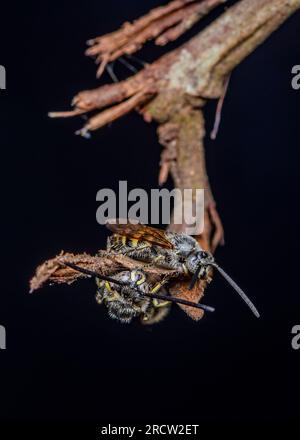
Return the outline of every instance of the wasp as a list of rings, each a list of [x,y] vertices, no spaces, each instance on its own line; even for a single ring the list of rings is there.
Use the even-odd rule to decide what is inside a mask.
[[[172,302],[208,311],[213,312],[214,308],[175,297],[170,295],[166,287],[168,281],[168,277],[164,277],[160,280],[153,283],[148,279],[146,271],[141,269],[133,270],[122,270],[110,277],[65,261],[60,264],[68,266],[77,271],[94,277],[97,285],[96,300],[98,304],[104,304],[107,308],[110,317],[123,323],[131,323],[135,318],[139,318],[143,324],[152,324],[157,323],[166,317],[169,312]]]
[[[143,323],[152,324],[159,322],[167,315],[170,309],[171,302],[150,297],[144,295],[154,293],[162,289],[162,285],[158,283],[152,287],[147,280],[146,273],[141,270],[134,270],[130,271],[121,271],[114,276],[114,282],[101,279],[97,277],[96,280],[97,287],[96,300],[98,304],[105,304],[108,310],[109,317],[118,320],[122,323],[131,323],[134,318],[139,317]],[[125,283],[122,285],[116,284],[116,280]]]
[[[108,237],[107,246],[107,251],[114,253],[119,253],[127,256],[133,259],[139,260],[158,267],[166,268],[176,270],[180,275],[192,278],[188,289],[193,289],[197,280],[202,280],[210,282],[212,268],[216,269],[236,291],[246,303],[256,317],[260,316],[255,306],[239,286],[233,280],[216,262],[212,254],[202,249],[196,239],[186,234],[167,231],[141,224],[128,223],[124,224],[117,220],[111,220],[107,225],[108,229],[112,231],[113,235]]]

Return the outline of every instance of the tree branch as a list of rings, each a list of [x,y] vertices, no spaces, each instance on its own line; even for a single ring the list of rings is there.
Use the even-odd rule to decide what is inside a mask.
[[[86,50],[86,55],[96,57],[96,62],[100,65],[97,71],[97,77],[101,76],[107,64],[117,59],[121,56],[125,54],[129,55],[134,53],[142,47],[145,42],[155,38],[155,44],[163,46],[169,42],[175,40],[190,28],[205,15],[218,5],[225,2],[227,0],[176,0],[171,2],[166,6],[159,7],[151,11],[146,15],[131,23],[126,22],[118,31],[89,40],[87,43],[90,47]]]
[[[219,124],[221,108],[231,71],[291,15],[300,7],[300,0],[242,0],[230,8],[203,31],[184,45],[162,57],[125,81],[81,92],[72,101],[74,109],[70,111],[49,113],[51,117],[67,117],[79,115],[96,110],[101,110],[98,114],[92,116],[79,132],[83,136],[115,120],[133,110],[139,111],[147,122],[154,120],[158,123],[158,138],[163,147],[160,166],[159,183],[164,184],[170,172],[177,189],[205,189],[205,226],[202,234],[196,237],[202,247],[213,252],[219,244],[224,243],[224,232],[213,196],[206,170],[204,145],[205,127],[203,108],[208,99],[220,98],[214,134]],[[96,56],[100,64],[98,75],[102,73],[106,64],[125,54],[132,54],[151,38],[161,45],[175,39],[223,0],[173,0],[166,6],[155,9],[132,24],[127,23],[118,31],[90,41],[90,47],[87,51],[87,55]],[[72,283],[85,275],[65,266],[64,262],[74,263],[82,267],[108,275],[120,270],[144,268],[144,264],[121,255],[110,255],[103,250],[99,256],[63,254],[39,266],[30,284],[31,293],[46,283]],[[177,275],[173,274],[174,278],[169,283],[170,291],[174,296],[196,302],[202,298],[208,280],[199,280],[192,291],[188,291],[189,280],[177,279]],[[171,271],[147,266],[147,276],[153,279],[172,275]],[[194,320],[202,319],[204,311],[180,305]],[[176,225],[172,223],[169,228],[178,232],[185,231],[186,224]]]
[[[72,101],[76,108],[70,113],[51,113],[50,116],[67,116],[98,109],[106,109],[90,119],[79,133],[85,134],[89,130],[94,130],[112,121],[134,109],[138,110],[147,122],[154,120],[159,124],[158,133],[163,148],[159,181],[162,185],[170,172],[178,189],[205,189],[205,231],[199,239],[204,248],[213,250],[224,241],[222,225],[211,190],[206,171],[203,141],[205,133],[202,109],[207,99],[221,98],[224,94],[224,87],[231,71],[293,13],[300,7],[300,0],[242,0],[230,8],[199,34],[185,44],[154,62],[126,81],[79,93]],[[88,55],[98,55],[101,62],[108,62],[125,53],[132,53],[149,38],[157,38],[156,43],[166,41],[180,33],[176,27],[182,25],[191,12],[200,14],[200,6],[205,7],[207,11],[219,2],[205,1],[200,2],[179,0],[156,10],[130,25],[127,24],[117,32],[92,40],[92,46],[88,51]],[[172,224],[170,228],[184,231],[185,224],[181,228]]]

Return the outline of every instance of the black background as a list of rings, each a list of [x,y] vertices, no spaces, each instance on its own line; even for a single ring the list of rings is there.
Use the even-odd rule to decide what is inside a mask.
[[[7,349],[0,352],[1,386],[1,416],[2,421],[53,422],[131,423],[146,422],[219,424],[223,422],[296,421],[298,416],[299,368],[300,352],[291,348],[291,328],[300,322],[298,275],[298,256],[299,114],[300,92],[291,88],[292,66],[300,63],[299,31],[300,13],[292,17],[234,71],[226,98],[220,132],[216,141],[206,140],[208,168],[213,189],[225,227],[226,246],[217,251],[217,259],[245,289],[260,310],[262,317],[257,321],[234,292],[217,276],[208,289],[205,302],[216,307],[216,313],[195,324],[176,306],[165,321],[151,328],[141,327],[138,323],[126,326],[109,319],[105,310],[94,303],[94,283],[88,280],[73,286],[47,287],[33,295],[28,295],[28,282],[38,264],[62,250],[93,253],[105,245],[107,233],[95,220],[97,190],[105,187],[117,189],[118,180],[127,180],[129,187],[156,188],[160,150],[154,124],[145,124],[140,116],[132,114],[97,132],[88,141],[72,134],[84,123],[80,118],[72,120],[51,120],[46,117],[49,110],[67,109],[75,92],[111,81],[106,73],[100,81],[95,80],[95,65],[83,55],[87,38],[115,30],[124,20],[131,20],[160,4],[159,0],[102,2],[98,1],[76,2],[67,1],[32,1],[6,4],[2,16],[0,63],[7,69],[7,91],[1,91],[0,105],[2,201],[3,266],[0,301],[0,322],[7,330]],[[138,55],[149,62],[176,45],[160,49],[149,43]],[[206,106],[207,133],[212,129],[216,101]],[[180,42],[196,33],[224,8],[220,8],[190,31]],[[115,71],[122,78],[129,74],[120,64]]]

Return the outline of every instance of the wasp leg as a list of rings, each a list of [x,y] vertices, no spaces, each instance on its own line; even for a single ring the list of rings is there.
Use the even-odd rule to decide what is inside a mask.
[[[161,291],[159,290],[163,290],[167,293],[166,289],[162,287],[169,281],[170,277],[164,277],[161,282],[159,282],[156,284],[154,286],[151,290],[150,293],[155,293]],[[153,298],[152,302],[153,306],[157,309],[158,308],[164,307],[171,304],[170,301],[164,300],[159,300],[155,298]]]
[[[144,268],[151,267],[160,267],[160,266],[159,262],[164,260],[164,256],[160,255],[157,256],[150,260],[150,262],[144,265]]]
[[[97,291],[95,297],[97,303],[100,304],[107,303],[118,300],[120,298],[120,294],[116,291],[111,288],[110,282],[101,280],[100,278],[96,278]]]
[[[165,268],[173,270],[177,270],[181,272],[184,272],[184,268],[182,263],[179,259],[179,256],[173,252],[164,249],[160,249],[158,255],[152,259],[153,264],[158,267]]]
[[[169,303],[165,305],[158,308],[159,307],[152,306],[146,314],[145,314],[141,317],[141,321],[143,325],[150,325],[155,324],[163,320],[168,314],[171,308]]]
[[[103,297],[102,292],[101,294],[98,290],[95,297],[97,303],[100,305],[103,303]]]
[[[170,301],[162,301],[155,298],[154,300],[153,298],[153,304],[156,309],[163,307],[164,307],[170,304]]]
[[[129,256],[134,259],[136,258],[136,259],[140,258],[141,259],[150,259],[152,256],[152,251],[148,244],[136,248],[132,248],[134,249],[128,247],[122,251],[122,254],[128,256]]]
[[[149,325],[157,323],[164,319],[170,311],[171,303],[168,301],[164,301],[153,298],[151,306],[147,311],[142,317],[141,320],[143,324]],[[149,293],[155,293],[163,289],[164,284],[168,282],[170,277],[167,276],[159,282],[154,285]]]

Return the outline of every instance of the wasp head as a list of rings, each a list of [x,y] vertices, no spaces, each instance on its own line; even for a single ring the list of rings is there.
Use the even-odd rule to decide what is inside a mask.
[[[198,278],[202,278],[206,276],[209,270],[210,265],[214,264],[214,259],[212,255],[209,253],[205,251],[201,250],[191,254],[187,259],[186,262],[187,269],[193,274],[199,273],[198,274]]]

